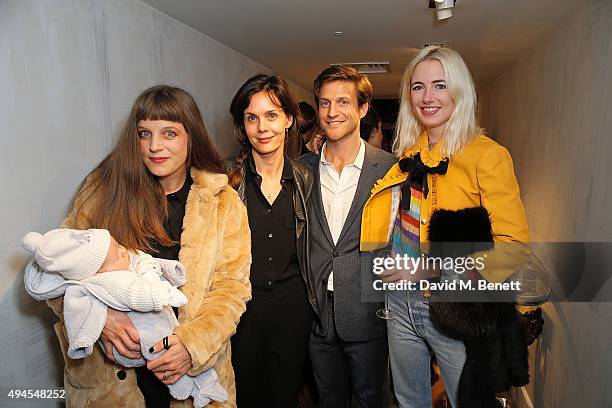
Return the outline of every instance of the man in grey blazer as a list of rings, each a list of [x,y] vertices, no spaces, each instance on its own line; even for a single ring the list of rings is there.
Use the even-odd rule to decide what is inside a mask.
[[[375,408],[383,406],[383,386],[387,373],[388,354],[385,321],[376,317],[376,310],[381,307],[380,303],[366,302],[361,296],[374,279],[371,254],[359,252],[362,209],[375,182],[384,176],[396,160],[394,156],[366,143],[360,138],[359,129],[360,119],[367,113],[372,93],[372,87],[367,77],[351,66],[336,66],[325,69],[315,80],[314,91],[319,121],[327,137],[320,156],[310,153],[300,159],[311,166],[316,176],[308,212],[311,222],[310,235],[310,271],[316,298],[311,300],[317,316],[309,345],[315,379],[320,397],[319,407],[347,408],[352,398],[360,407]]]

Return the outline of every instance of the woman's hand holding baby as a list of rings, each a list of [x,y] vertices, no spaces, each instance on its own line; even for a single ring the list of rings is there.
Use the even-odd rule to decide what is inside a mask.
[[[140,340],[138,332],[129,318],[126,313],[115,310],[108,307],[106,322],[100,337],[104,345],[104,351],[106,355],[111,361],[115,361],[112,350],[115,348],[117,352],[127,358],[136,359],[142,357],[140,350]]]
[[[168,346],[168,350],[162,355],[154,360],[148,362],[147,367],[161,382],[167,385],[176,383],[190,368],[192,364],[191,357],[186,348],[177,335],[170,335],[167,340]],[[151,353],[158,352],[164,349],[163,340],[161,340],[152,347]]]

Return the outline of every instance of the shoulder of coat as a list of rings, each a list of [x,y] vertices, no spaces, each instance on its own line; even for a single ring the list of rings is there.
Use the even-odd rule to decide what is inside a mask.
[[[218,173],[214,173],[203,170],[192,168],[191,171],[191,175],[194,183],[200,191],[201,195],[202,194],[218,195],[225,187],[229,187],[228,182],[228,178],[226,174]]]

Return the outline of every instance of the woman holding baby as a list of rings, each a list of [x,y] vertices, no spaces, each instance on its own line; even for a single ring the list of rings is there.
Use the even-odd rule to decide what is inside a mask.
[[[186,374],[195,376],[212,367],[230,396],[225,403],[211,402],[212,407],[235,406],[235,387],[230,352],[230,339],[251,295],[249,271],[251,261],[249,231],[246,210],[237,194],[228,184],[222,163],[209,137],[200,112],[192,96],[180,88],[161,85],[146,89],[136,100],[114,148],[87,177],[76,194],[63,227],[80,229],[95,228],[107,229],[118,242],[130,251],[141,250],[159,258],[180,260],[186,271],[186,283],[181,289],[189,302],[176,310],[179,324],[165,342],[161,341],[154,346],[155,352],[168,349],[163,355],[139,369],[127,369],[115,363],[111,349],[128,358],[138,358],[141,352],[138,333],[125,314],[109,308],[106,323],[101,335],[104,349],[95,346],[92,354],[81,360],[72,360],[66,356],[66,331],[61,319],[55,326],[64,357],[65,367],[64,377],[69,406],[190,406],[192,401],[173,401],[165,385],[173,384]],[[63,315],[63,297],[48,302],[60,319]]]

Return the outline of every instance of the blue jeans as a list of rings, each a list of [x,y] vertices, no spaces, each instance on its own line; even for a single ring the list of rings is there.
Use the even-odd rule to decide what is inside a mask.
[[[393,319],[387,321],[389,352],[395,394],[401,408],[432,408],[432,397],[430,371],[431,352],[433,352],[440,367],[447,394],[452,407],[457,407],[457,395],[459,379],[466,359],[465,347],[463,342],[449,338],[436,329],[430,319],[428,300],[421,291],[389,291],[389,307],[394,315]]]

